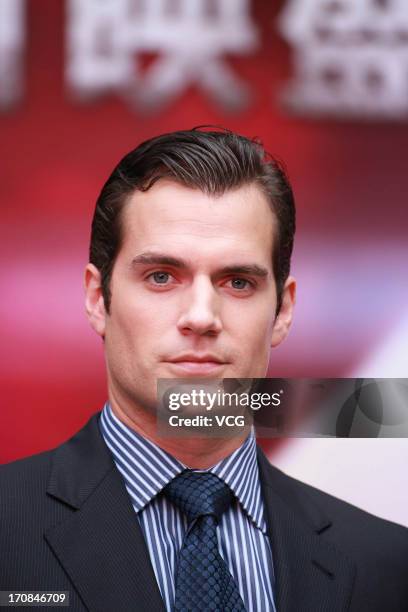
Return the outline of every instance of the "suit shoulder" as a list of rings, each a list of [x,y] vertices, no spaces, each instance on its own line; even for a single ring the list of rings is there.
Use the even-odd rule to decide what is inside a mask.
[[[321,490],[313,486],[300,481],[274,468],[278,474],[277,478],[285,482],[286,487],[293,499],[297,499],[298,506],[304,508],[305,506],[318,508],[330,521],[330,526],[323,532],[323,537],[349,553],[349,557],[359,557],[370,558],[377,563],[381,561],[393,567],[395,572],[398,568],[408,572],[408,528],[394,522],[376,516],[365,510]]]
[[[312,499],[326,508],[328,512],[342,518],[355,521],[359,526],[366,524],[377,529],[382,528],[408,538],[408,528],[389,520],[377,516],[368,511],[361,508],[351,503],[319,489],[311,485],[305,483],[301,483],[305,491]]]
[[[339,498],[312,485],[305,483],[275,468],[279,473],[281,478],[287,479],[289,486],[297,490],[297,494],[302,497],[306,496],[314,503],[324,510],[329,515],[340,519],[351,520],[360,526],[364,523],[375,527],[393,530],[408,538],[408,528],[394,522],[379,517],[349,502]]]
[[[38,490],[39,485],[44,485],[48,478],[51,462],[55,449],[52,449],[21,459],[6,464],[0,465],[0,489],[3,499],[12,496],[21,495],[27,497],[28,493],[33,490]]]

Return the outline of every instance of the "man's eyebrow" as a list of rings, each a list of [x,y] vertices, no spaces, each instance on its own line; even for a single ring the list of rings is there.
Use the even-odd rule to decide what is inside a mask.
[[[165,254],[159,253],[143,253],[136,256],[132,259],[131,265],[165,265],[181,269],[188,269],[188,261]],[[260,278],[266,278],[269,274],[268,269],[257,264],[251,264],[244,263],[225,266],[216,273],[220,275],[231,274],[243,274],[252,276],[256,276]]]
[[[170,256],[165,254],[157,253],[142,253],[132,259],[131,265],[168,265],[173,267],[182,268],[188,268],[187,262],[181,259]]]
[[[238,264],[224,267],[220,270],[220,274],[242,274],[260,277],[263,278],[267,277],[269,273],[268,269],[258,265],[259,264]]]

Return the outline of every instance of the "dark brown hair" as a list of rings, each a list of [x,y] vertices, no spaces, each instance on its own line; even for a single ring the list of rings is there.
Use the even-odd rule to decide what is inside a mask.
[[[110,279],[115,259],[120,249],[123,232],[121,225],[121,211],[130,196],[137,190],[146,191],[157,181],[163,178],[169,178],[191,188],[196,188],[209,195],[221,195],[225,192],[245,184],[257,183],[266,196],[277,221],[277,233],[271,255],[278,297],[277,313],[281,305],[283,286],[289,274],[295,229],[295,208],[292,190],[281,163],[265,152],[260,143],[224,129],[207,131],[200,128],[161,135],[144,142],[125,156],[115,168],[103,187],[96,204],[92,225],[90,248],[90,261],[100,270],[105,308],[109,312],[111,298]]]

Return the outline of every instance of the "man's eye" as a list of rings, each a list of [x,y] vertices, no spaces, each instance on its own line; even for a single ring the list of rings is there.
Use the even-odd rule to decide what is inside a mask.
[[[150,275],[146,278],[154,284],[163,285],[167,284],[171,276],[168,272],[161,271],[157,271],[150,274]]]
[[[249,289],[254,286],[251,282],[246,279],[242,278],[234,278],[230,281],[233,289],[242,290]]]

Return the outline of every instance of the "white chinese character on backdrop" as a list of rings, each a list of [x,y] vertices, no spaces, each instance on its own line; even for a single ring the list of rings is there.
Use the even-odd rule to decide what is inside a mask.
[[[280,17],[280,28],[287,41],[293,45],[295,76],[284,93],[285,103],[295,111],[318,114],[351,115],[363,117],[379,117],[400,118],[408,116],[408,0],[289,0]]]
[[[23,58],[25,27],[24,11],[25,7],[24,0],[0,0],[0,109],[7,109],[12,106],[21,99],[23,88]]]
[[[161,107],[172,100],[192,84],[196,84],[225,108],[240,108],[248,102],[249,88],[232,69],[223,55],[228,54],[243,54],[255,49],[258,41],[258,33],[249,16],[249,0],[68,0],[67,61],[66,76],[71,90],[80,96],[89,96],[112,90],[120,92],[140,107],[149,109]],[[140,57],[142,53],[158,54],[150,66],[142,71]]]

